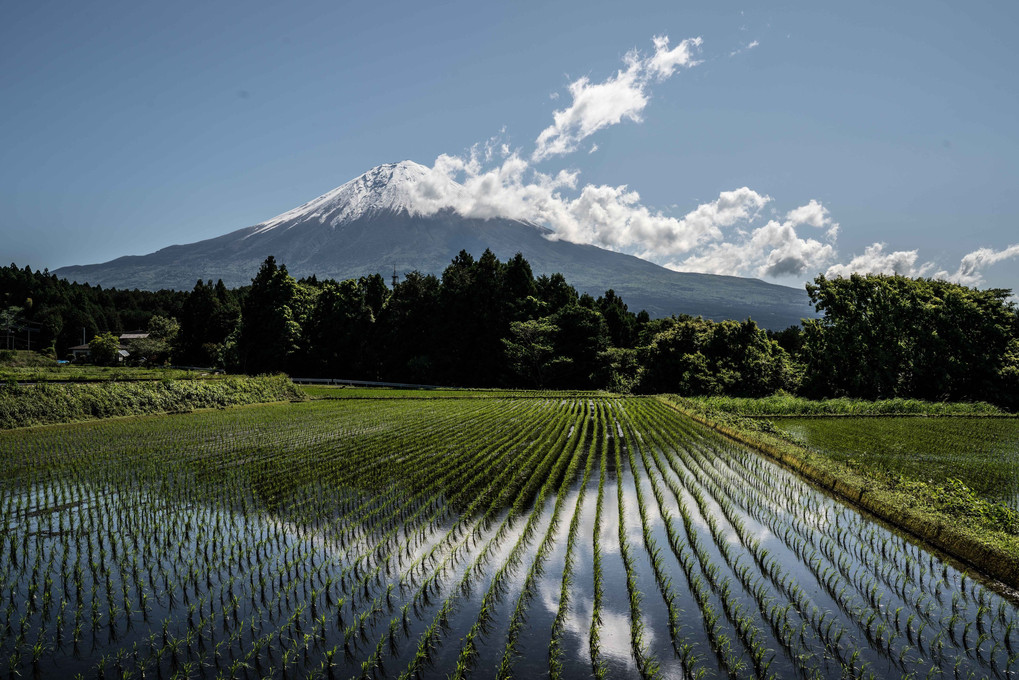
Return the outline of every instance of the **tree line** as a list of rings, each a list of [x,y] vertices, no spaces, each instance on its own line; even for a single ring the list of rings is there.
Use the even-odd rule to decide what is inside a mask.
[[[62,356],[85,337],[149,328],[153,333],[144,355],[179,365],[217,366],[251,374],[280,371],[309,376],[482,387],[603,388],[620,391],[763,396],[782,390],[811,397],[910,398],[990,401],[1011,408],[1019,407],[1019,313],[1008,289],[981,290],[937,280],[887,276],[818,277],[806,290],[820,317],[779,332],[761,330],[753,320],[716,322],[686,315],[652,320],[645,311],[634,313],[612,289],[597,297],[576,291],[561,274],[535,276],[520,253],[503,263],[488,250],[477,259],[463,250],[439,276],[411,272],[390,287],[379,274],[343,281],[293,278],[272,256],[265,260],[249,286],[229,290],[222,282],[198,281],[192,291],[124,291],[61,281],[51,274],[12,266],[0,270],[0,310],[36,326],[36,345]]]

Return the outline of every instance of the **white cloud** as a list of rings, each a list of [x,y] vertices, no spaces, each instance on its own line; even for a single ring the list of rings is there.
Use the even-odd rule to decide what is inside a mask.
[[[699,206],[681,218],[671,217],[641,204],[639,194],[625,186],[586,185],[578,189],[578,172],[562,170],[553,175],[533,170],[526,159],[514,152],[505,157],[499,165],[484,167],[482,150],[476,146],[466,157],[441,155],[419,184],[416,191],[416,210],[424,214],[432,214],[443,208],[452,208],[465,216],[483,218],[502,217],[529,221],[547,226],[555,231],[554,237],[574,242],[589,243],[654,259],[684,254],[703,244],[721,239],[724,228],[752,220],[771,199],[746,187],[720,193],[718,199]]]
[[[702,44],[701,37],[686,39],[670,50],[668,36],[656,36],[653,40],[655,51],[650,57],[643,57],[634,49],[624,57],[625,68],[603,82],[593,83],[585,76],[569,84],[568,88],[572,99],[570,107],[553,112],[553,124],[538,134],[532,160],[537,161],[575,151],[581,141],[603,128],[628,120],[640,122],[642,113],[649,100],[647,89],[651,80],[660,81],[668,78],[679,68],[689,68],[699,63],[692,58],[693,50]]]
[[[735,239],[723,240],[713,243],[682,261],[665,263],[667,267],[678,270],[720,274],[777,278],[809,275],[830,263],[835,258],[834,239],[838,227],[831,222],[827,209],[815,200],[811,200],[808,204],[790,211],[783,222],[772,220],[750,232],[737,231]],[[812,238],[801,238],[795,228],[801,225],[829,228],[827,234],[829,242],[825,243]]]
[[[912,277],[932,276],[972,286],[982,285],[985,268],[1019,256],[1019,243],[1000,250],[981,248],[964,256],[956,272],[940,271],[934,262],[921,260],[918,249],[889,251],[885,243],[873,243],[847,262],[838,262],[836,247],[839,225],[833,221],[829,209],[814,199],[756,228],[752,225],[773,198],[746,187],[721,192],[716,200],[704,203],[676,219],[641,203],[639,194],[625,185],[580,185],[577,170],[561,170],[553,175],[536,171],[528,160],[495,139],[474,147],[463,157],[441,155],[420,182],[415,193],[417,211],[428,215],[449,207],[468,217],[521,219],[552,228],[551,238],[590,244],[635,255],[675,270],[776,279],[810,279],[822,271],[830,277],[864,274],[897,274]],[[823,230],[820,237],[800,236],[801,229]],[[497,164],[489,163],[496,155],[502,158]]]
[[[729,56],[732,57],[742,53],[742,52],[752,50],[760,45],[759,41],[755,40],[746,45],[733,50],[729,54]],[[746,30],[745,28],[740,30]]]
[[[827,208],[812,198],[808,204],[799,207],[790,211],[786,214],[786,220],[790,222],[794,225],[807,225],[820,228],[830,224],[830,214]]]
[[[673,49],[669,50],[669,37],[663,35],[653,37],[655,52],[646,62],[647,71],[658,80],[663,80],[671,77],[677,68],[684,67],[688,68],[701,63],[693,58],[693,49],[701,46],[703,40],[699,37],[683,40]]]
[[[943,269],[939,270],[934,262],[920,262],[918,250],[886,252],[884,243],[874,243],[866,248],[864,253],[853,257],[848,263],[832,265],[825,273],[829,276],[848,276],[853,273],[866,274],[896,274],[914,278],[928,276],[974,287],[984,285],[983,271],[990,266],[1009,259],[1019,257],[1019,244],[1013,244],[1001,250],[981,248],[964,255],[957,270],[953,273]]]
[[[559,237],[570,241],[592,243],[615,250],[630,251],[648,259],[656,259],[690,251],[704,243],[722,238],[722,227],[729,227],[737,222],[751,219],[771,199],[745,187],[729,192],[722,192],[717,200],[703,204],[679,219],[651,210],[639,202],[639,194],[622,186],[615,187],[586,185],[577,199],[565,202],[568,219],[554,226]]]
[[[936,266],[930,262],[918,263],[919,256],[918,250],[885,252],[885,243],[875,243],[865,248],[864,254],[855,256],[847,264],[835,264],[828,268],[826,275],[830,277],[840,276],[847,277],[853,273],[866,274],[897,274],[910,277],[927,276]]]
[[[670,50],[667,36],[655,36],[653,55],[645,57],[632,50],[624,59],[625,67],[603,82],[593,84],[587,76],[570,83],[571,105],[554,113],[554,124],[541,132],[531,157],[501,141],[505,131],[461,156],[440,155],[418,184],[414,198],[417,211],[428,215],[449,207],[468,217],[520,219],[552,228],[551,238],[591,244],[645,258],[676,270],[777,279],[810,279],[823,270],[828,276],[847,276],[852,273],[899,274],[912,277],[935,276],[969,285],[981,285],[985,268],[1019,256],[1019,243],[1000,250],[981,248],[964,256],[956,272],[941,271],[933,262],[921,260],[918,249],[889,251],[885,243],[874,243],[847,262],[839,262],[836,244],[840,228],[822,202],[813,199],[784,213],[772,210],[773,218],[758,227],[761,210],[773,199],[746,186],[724,192],[677,218],[643,204],[637,192],[625,185],[580,185],[578,171],[564,168],[554,173],[538,172],[532,163],[580,149],[580,143],[600,129],[627,120],[639,121],[649,99],[648,84],[669,78],[678,69],[696,65],[693,55],[702,39],[691,37]],[[741,49],[758,47],[756,39]],[[588,154],[598,150],[598,144],[589,145]]]
[[[1019,244],[1013,244],[999,251],[988,248],[981,248],[965,255],[961,260],[958,270],[954,273],[950,274],[944,271],[939,272],[936,276],[968,286],[978,286],[984,283],[983,270],[990,266],[1011,258],[1019,257]]]

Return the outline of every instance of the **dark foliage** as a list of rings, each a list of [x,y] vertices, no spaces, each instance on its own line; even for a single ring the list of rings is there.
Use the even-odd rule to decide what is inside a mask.
[[[66,357],[67,348],[106,332],[145,328],[152,321],[178,320],[180,329],[168,352],[178,365],[219,366],[252,374],[279,371],[311,376],[480,387],[599,388],[706,395],[761,396],[780,390],[816,397],[842,396],[869,399],[899,397],[938,400],[984,400],[1015,409],[1019,404],[1019,317],[1007,290],[978,290],[942,281],[883,276],[820,277],[806,288],[822,318],[778,332],[764,331],[751,320],[717,322],[688,316],[651,319],[645,311],[635,314],[612,289],[599,296],[579,295],[560,273],[536,278],[520,253],[505,263],[487,250],[478,259],[462,250],[439,278],[411,271],[390,289],[379,274],[342,281],[294,278],[270,256],[248,287],[232,290],[220,283],[198,281],[191,292],[106,290],[59,280],[48,273],[10,267],[0,270],[0,331],[12,324],[14,336],[31,334],[33,345]]]
[[[805,322],[802,354],[805,365],[803,392],[810,396],[847,396],[869,399],[903,397],[940,401],[987,401],[1013,408],[1019,405],[1019,315],[1007,289],[979,290],[939,280],[906,278],[901,276],[852,275],[848,278],[828,279],[821,275],[806,290],[823,318]]]

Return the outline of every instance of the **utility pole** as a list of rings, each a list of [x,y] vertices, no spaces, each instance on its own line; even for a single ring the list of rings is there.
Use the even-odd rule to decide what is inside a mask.
[[[394,266],[392,278],[392,287],[395,291],[396,286],[398,282],[398,278],[397,274],[396,267]]]

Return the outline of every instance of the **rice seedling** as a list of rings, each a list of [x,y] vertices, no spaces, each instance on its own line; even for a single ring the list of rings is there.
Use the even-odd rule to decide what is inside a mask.
[[[659,662],[680,664],[685,676],[1008,676],[1017,662],[1016,607],[982,583],[819,492],[753,452],[712,433],[656,400],[571,393],[394,395],[377,398],[368,393],[346,398],[0,432],[0,652],[9,675],[104,677],[364,677],[472,674],[482,650],[504,676],[532,671],[534,661],[517,656],[534,621],[543,620],[541,662],[554,678],[569,675],[571,655],[585,649],[596,678],[623,671],[655,678]],[[611,636],[616,624],[630,633],[624,646]],[[541,592],[548,618],[535,616]]]

